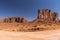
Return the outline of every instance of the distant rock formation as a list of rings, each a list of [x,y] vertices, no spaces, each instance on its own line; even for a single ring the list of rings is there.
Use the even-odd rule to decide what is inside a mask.
[[[44,21],[48,22],[57,23],[59,22],[58,15],[56,12],[52,12],[51,10],[45,9],[43,10],[38,10],[38,15],[37,19],[41,19],[39,20],[41,21],[45,22]]]
[[[22,17],[8,17],[0,19],[0,23],[27,23],[28,21],[28,20]]]
[[[38,25],[38,22],[43,23],[43,22],[46,23],[59,23],[58,14],[59,13],[53,12],[52,11],[48,9],[44,9],[42,10],[38,10],[38,15],[36,19],[31,22],[35,24],[37,23]],[[0,23],[29,23],[30,24],[28,20],[22,17],[7,17],[5,18],[0,18]]]

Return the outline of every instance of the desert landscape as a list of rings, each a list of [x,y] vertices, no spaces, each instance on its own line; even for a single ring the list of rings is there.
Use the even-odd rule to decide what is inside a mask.
[[[0,18],[0,30],[12,31],[23,32],[31,32],[40,31],[51,30],[60,29],[60,21],[58,17],[58,13],[56,12],[52,12],[51,10],[47,9],[39,10],[38,8],[38,14],[37,18],[32,21],[30,21],[27,19],[23,17],[10,17]]]
[[[0,40],[60,40],[60,0],[0,0]]]
[[[0,40],[60,40],[60,21],[58,17],[58,13],[54,12],[52,12],[52,11],[48,9],[43,9],[45,10],[38,10],[38,14],[37,18],[32,21],[28,21],[26,18],[22,17],[10,17],[0,18]]]
[[[60,29],[56,30],[52,30],[46,31],[34,32],[14,32],[4,31],[0,31],[0,40],[60,40]]]

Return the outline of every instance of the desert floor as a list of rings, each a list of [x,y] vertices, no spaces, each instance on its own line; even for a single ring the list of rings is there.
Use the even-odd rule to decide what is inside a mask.
[[[0,40],[60,40],[60,30],[49,30],[51,31],[46,31],[34,32],[14,32],[4,31],[0,31]]]

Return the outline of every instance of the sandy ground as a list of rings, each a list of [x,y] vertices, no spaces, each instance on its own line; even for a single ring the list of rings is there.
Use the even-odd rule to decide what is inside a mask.
[[[49,30],[51,31],[47,31],[35,32],[12,32],[4,31],[0,31],[0,40],[60,40],[60,30]]]

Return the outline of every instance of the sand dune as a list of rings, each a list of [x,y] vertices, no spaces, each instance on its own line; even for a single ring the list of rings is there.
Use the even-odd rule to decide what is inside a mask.
[[[4,31],[0,31],[0,40],[60,40],[60,30],[53,30],[55,31],[49,30],[51,31],[47,31],[35,32],[14,32]]]

